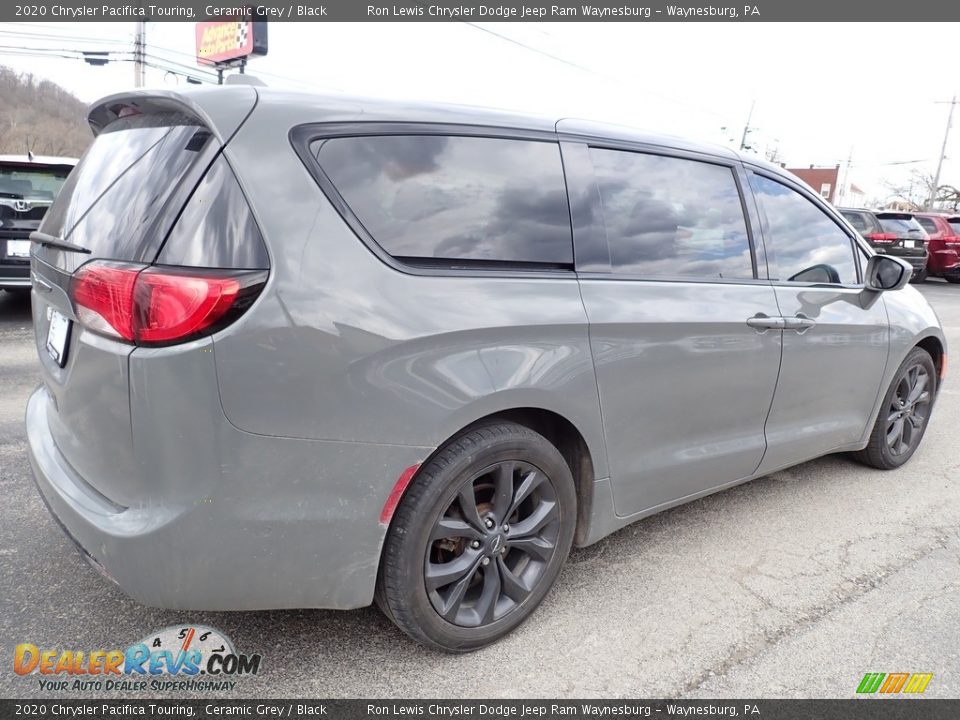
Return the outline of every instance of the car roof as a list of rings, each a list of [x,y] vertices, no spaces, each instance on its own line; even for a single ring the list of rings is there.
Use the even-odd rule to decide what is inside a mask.
[[[259,86],[234,84],[225,86],[188,86],[176,89],[137,90],[106,97],[91,105],[90,120],[95,129],[110,119],[110,107],[127,102],[140,104],[154,100],[159,104],[180,101],[201,114],[210,123],[224,122],[216,129],[226,134],[229,129],[226,120],[235,121],[228,109],[231,105],[238,110],[249,101],[251,92],[256,93],[256,104],[271,107],[289,119],[290,125],[326,122],[374,122],[476,125],[522,131],[558,133],[564,135],[605,139],[670,148],[723,158],[754,161],[725,146],[702,142],[662,133],[648,132],[632,127],[556,115],[538,115],[493,108],[426,101],[409,101],[326,92],[308,92]],[[780,167],[771,166],[782,174],[786,173]]]

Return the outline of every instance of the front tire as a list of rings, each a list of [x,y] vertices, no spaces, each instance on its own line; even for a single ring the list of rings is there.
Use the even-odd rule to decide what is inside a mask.
[[[854,453],[854,457],[862,463],[875,468],[887,470],[897,468],[906,463],[917,449],[928,424],[936,393],[937,382],[936,367],[929,353],[921,348],[914,348],[899,367],[885,396],[868,444],[864,450]]]
[[[576,491],[570,470],[557,448],[533,430],[514,423],[502,422],[474,428],[453,439],[421,468],[396,510],[384,547],[377,587],[377,602],[391,620],[407,634],[427,646],[451,652],[466,652],[489,645],[511,632],[534,612],[553,584],[569,552],[576,524]]]

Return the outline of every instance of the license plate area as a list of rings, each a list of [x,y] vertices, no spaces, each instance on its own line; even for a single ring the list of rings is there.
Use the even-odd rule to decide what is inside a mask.
[[[6,244],[8,249],[6,251],[7,257],[15,258],[30,259],[31,244],[31,240],[8,240]]]
[[[51,358],[62,368],[65,364],[68,344],[71,331],[71,321],[57,310],[49,309],[50,321],[47,334],[46,349]]]

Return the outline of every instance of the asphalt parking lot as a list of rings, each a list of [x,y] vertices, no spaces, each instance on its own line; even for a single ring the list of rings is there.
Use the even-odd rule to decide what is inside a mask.
[[[0,632],[0,696],[21,698],[55,695],[40,690],[35,677],[19,677],[11,671],[14,645],[28,641],[46,649],[120,649],[165,626],[192,622],[215,626],[230,635],[239,651],[263,654],[262,673],[239,683],[234,697],[279,697],[851,697],[865,672],[933,672],[926,696],[960,698],[960,456],[960,370],[954,370],[942,392],[923,445],[906,468],[883,474],[838,456],[811,462],[650,518],[573,555],[545,604],[519,631],[493,647],[467,656],[446,656],[416,647],[373,608],[352,612],[304,611],[225,613],[179,613],[142,607],[109,585],[82,561],[44,508],[30,477],[22,419],[26,400],[39,380],[27,300],[0,293]],[[932,280],[920,288],[939,313],[952,348],[960,348],[960,287]]]

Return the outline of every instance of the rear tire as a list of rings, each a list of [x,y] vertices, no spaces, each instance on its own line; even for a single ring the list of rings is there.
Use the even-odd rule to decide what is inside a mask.
[[[929,353],[921,348],[914,348],[899,367],[884,398],[867,447],[853,454],[854,458],[865,465],[884,470],[895,469],[906,463],[917,449],[925,432],[936,396],[937,378],[935,365]]]
[[[405,494],[393,518],[384,547],[376,593],[377,604],[399,628],[423,645],[460,654],[483,647],[507,635],[531,615],[551,588],[569,552],[575,529],[577,509],[575,486],[569,467],[556,447],[532,429],[514,423],[500,422],[474,428],[454,438],[422,467]]]
[[[945,275],[941,276],[949,283],[954,284],[960,284],[960,275]]]

